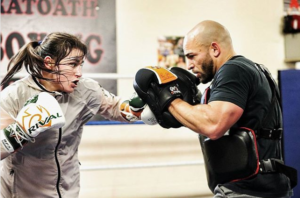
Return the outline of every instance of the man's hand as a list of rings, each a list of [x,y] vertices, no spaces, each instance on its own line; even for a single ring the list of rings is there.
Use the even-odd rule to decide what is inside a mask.
[[[139,96],[148,104],[151,110],[155,116],[158,122],[162,127],[167,128],[177,128],[182,126],[182,124],[176,120],[172,114],[168,111],[168,107],[173,100],[177,98],[180,98],[187,102],[191,105],[200,104],[199,91],[196,85],[199,85],[200,81],[196,76],[186,70],[180,68],[174,67],[169,70],[163,68],[155,67],[147,67],[139,70],[135,77],[134,83],[134,87]]]
[[[163,68],[157,67],[147,67],[139,70],[136,74],[134,82],[134,88],[139,96],[146,102],[153,113],[156,119],[161,126],[165,128],[169,128],[172,127],[177,128],[183,126],[168,112],[167,108],[174,99],[183,97],[177,81],[177,76],[168,70]]]
[[[177,98],[182,98],[182,94],[180,90],[179,91],[179,86],[177,82],[177,76],[168,70],[163,68],[157,67],[146,67],[139,70],[136,74],[134,83],[134,87],[137,93],[147,104],[151,106],[151,105],[147,100],[157,100],[157,104],[155,105],[159,105],[158,111],[162,111],[167,108],[172,101]],[[149,94],[145,92],[150,91]],[[150,107],[152,111],[154,110]],[[152,99],[148,98],[151,97]]]
[[[173,67],[169,70],[172,72],[177,75],[178,79],[177,81],[178,83],[183,96],[183,100],[191,105],[200,104],[201,98],[202,95],[197,86],[200,84],[200,79],[190,72],[182,68],[177,67]]]

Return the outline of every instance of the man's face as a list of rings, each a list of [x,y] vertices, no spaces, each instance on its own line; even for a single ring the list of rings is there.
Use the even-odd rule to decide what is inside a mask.
[[[187,59],[187,66],[188,70],[192,70],[200,80],[203,84],[210,82],[213,79],[214,75],[214,64],[212,59],[209,53],[209,47],[200,46],[194,44],[195,42],[186,41],[185,43],[184,41],[184,52]]]

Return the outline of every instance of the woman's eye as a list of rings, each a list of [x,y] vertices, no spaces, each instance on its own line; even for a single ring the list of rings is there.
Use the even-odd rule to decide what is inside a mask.
[[[74,67],[72,68],[77,67],[77,63],[71,63],[70,66]]]

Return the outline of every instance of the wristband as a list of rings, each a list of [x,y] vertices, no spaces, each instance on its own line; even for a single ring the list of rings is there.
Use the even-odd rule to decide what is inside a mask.
[[[9,139],[10,138],[7,138],[5,133],[4,130],[6,129],[0,131],[1,135],[1,142],[3,146],[8,153],[10,153],[14,152],[15,149],[14,148]]]
[[[0,131],[1,135],[1,142],[3,146],[7,152],[11,153],[23,147],[23,145],[27,143],[26,137],[24,137],[25,133],[22,129],[17,123],[14,123],[12,124]],[[34,139],[30,138],[30,141],[34,141]]]

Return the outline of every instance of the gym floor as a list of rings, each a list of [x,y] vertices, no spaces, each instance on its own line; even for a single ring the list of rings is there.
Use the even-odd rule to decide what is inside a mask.
[[[197,134],[185,128],[175,129],[164,129],[158,126],[147,126],[143,124],[135,124],[127,125],[99,125],[85,126],[79,151],[79,157],[81,164],[81,187],[80,198],[211,198],[212,194],[208,188],[202,156]]]

